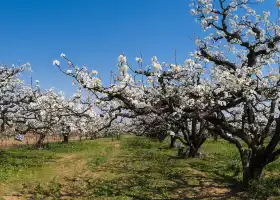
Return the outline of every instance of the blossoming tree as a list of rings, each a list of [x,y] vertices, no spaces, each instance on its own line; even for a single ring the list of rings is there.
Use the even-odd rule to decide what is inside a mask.
[[[79,69],[63,53],[61,57],[67,61],[69,69],[64,69],[57,60],[53,62],[63,73],[70,76],[81,86],[93,94],[110,119],[106,127],[110,126],[112,122],[120,117],[133,120],[138,126],[156,123],[163,128],[167,123],[183,134],[182,142],[191,148],[190,156],[195,156],[198,150],[210,133],[214,133],[235,144],[239,151],[242,163],[244,184],[248,185],[251,180],[259,179],[265,166],[280,157],[280,150],[277,146],[280,140],[280,118],[279,114],[280,82],[278,61],[279,57],[280,26],[276,23],[269,19],[269,12],[264,12],[260,15],[249,6],[263,1],[233,0],[194,0],[191,4],[191,13],[195,16],[205,32],[210,34],[202,39],[196,38],[197,50],[190,54],[193,59],[187,59],[183,65],[169,64],[170,69],[165,69],[166,64],[160,63],[156,57],[152,58],[151,68],[142,69],[142,57],[135,58],[139,65],[139,69],[135,70],[131,68],[123,54],[118,57],[120,75],[117,79],[118,84],[112,84],[107,87],[103,86],[100,79],[96,78],[96,71],[89,72],[85,67]],[[139,74],[141,76],[140,85],[136,79]],[[280,5],[278,0],[276,6]],[[146,79],[147,84],[143,84]]]
[[[15,118],[16,113],[20,111],[19,105],[23,103],[30,103],[32,100],[32,89],[24,84],[18,77],[19,74],[26,69],[30,69],[30,64],[29,63],[19,66],[14,66],[10,67],[3,65],[0,66],[0,108],[1,130],[2,134],[5,131],[7,126],[11,128],[16,119]]]
[[[193,53],[194,58],[202,62],[206,62],[209,67],[213,90],[210,96],[209,103],[204,112],[200,113],[200,118],[205,118],[212,126],[208,129],[215,132],[227,140],[235,144],[240,153],[243,169],[243,179],[246,186],[250,180],[260,178],[264,167],[275,160],[280,156],[280,149],[277,149],[280,139],[279,95],[280,96],[278,63],[279,57],[279,44],[280,38],[279,34],[280,26],[269,18],[270,12],[264,12],[259,14],[249,6],[255,3],[262,2],[262,0],[251,1],[245,0],[230,0],[232,1],[219,0],[215,3],[211,0],[198,0],[191,3],[192,8],[191,13],[197,18],[205,32],[209,32],[209,35],[203,39],[197,38],[196,42],[197,46],[197,51]]]

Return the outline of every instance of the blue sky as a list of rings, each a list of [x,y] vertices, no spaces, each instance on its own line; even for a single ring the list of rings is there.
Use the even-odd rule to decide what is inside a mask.
[[[182,62],[194,48],[193,39],[202,32],[199,26],[189,14],[189,0],[78,0],[7,0],[1,1],[0,24],[0,61],[6,64],[12,64],[28,62],[32,64],[33,73],[22,74],[24,80],[31,76],[35,79],[39,79],[41,88],[55,87],[56,90],[62,90],[69,96],[74,90],[71,84],[71,79],[62,74],[52,65],[52,61],[59,58],[60,53],[64,53],[77,65],[86,65],[91,69],[96,69],[102,77],[104,82],[108,83],[110,71],[116,69],[118,55],[123,51],[127,55],[128,61],[136,66],[135,57],[142,53],[146,63],[150,63],[151,56],[156,55],[160,61],[173,62],[173,50],[177,49],[178,62]],[[267,0],[260,9],[276,11],[274,0]]]

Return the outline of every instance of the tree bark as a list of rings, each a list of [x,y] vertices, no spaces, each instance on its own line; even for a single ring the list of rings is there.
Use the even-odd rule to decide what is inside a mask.
[[[190,158],[194,158],[199,156],[199,151],[202,145],[206,140],[206,138],[200,138],[200,140],[196,142],[195,142],[191,145],[187,156]]]
[[[198,152],[200,148],[201,147],[196,148],[194,147],[190,147],[189,151],[187,156],[190,158],[194,158],[198,156]]]
[[[4,119],[1,125],[1,132],[4,132],[5,130],[5,124]]]
[[[66,134],[64,135],[63,136],[63,143],[68,143],[69,141],[69,136],[70,135]]]
[[[37,149],[38,148],[42,148],[43,142],[46,136],[44,134],[40,134],[39,138],[36,144]]]
[[[177,136],[171,136],[170,147],[170,148],[174,148],[175,147],[176,137]]]
[[[243,173],[243,183],[245,187],[248,187],[251,181],[258,181],[262,175],[263,169],[265,166],[265,160],[262,153],[255,153],[257,152],[252,153],[252,151],[248,151],[243,153],[245,154],[240,157],[244,158],[242,159]]]
[[[258,181],[260,178],[262,174],[263,168],[262,166],[256,166],[253,165],[249,166],[243,166],[243,183],[245,187],[248,187],[251,181],[256,180],[254,181]]]

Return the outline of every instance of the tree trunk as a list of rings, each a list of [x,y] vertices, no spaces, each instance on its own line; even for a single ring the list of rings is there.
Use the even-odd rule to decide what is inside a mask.
[[[192,146],[191,145],[187,156],[190,158],[194,158],[199,156],[199,151],[202,145],[205,141],[207,139],[202,139],[202,141],[198,141],[197,143],[193,143]]]
[[[189,151],[187,156],[190,158],[194,158],[198,156],[198,154],[199,148],[196,148],[192,147],[194,148],[191,147]]]
[[[251,181],[258,181],[260,178],[262,174],[263,169],[265,166],[264,162],[266,161],[263,158],[262,154],[257,153],[252,156],[250,152],[249,154],[247,151],[247,155],[243,155],[243,159],[242,163],[243,169],[243,183],[245,187],[248,187]]]
[[[1,125],[1,132],[4,132],[5,130],[5,125],[4,120]]]
[[[171,136],[170,148],[174,148],[175,147],[176,137],[177,136]]]
[[[36,147],[38,148],[42,148],[43,142],[46,136],[42,134],[39,136],[38,142],[37,140]]]
[[[251,166],[247,167],[243,167],[243,183],[245,187],[248,187],[251,181],[256,180],[257,182],[260,178],[263,170],[263,167],[260,166],[256,167],[258,166]]]
[[[63,143],[68,143],[69,141],[69,136],[70,135],[66,134],[64,135],[63,136]]]

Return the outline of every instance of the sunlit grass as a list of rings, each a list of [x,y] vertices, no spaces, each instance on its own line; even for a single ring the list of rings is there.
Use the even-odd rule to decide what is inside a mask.
[[[216,142],[210,139],[203,145],[201,158],[181,159],[176,156],[176,149],[168,149],[168,140],[162,143],[142,137],[128,136],[122,136],[121,141],[111,141],[111,138],[105,138],[92,141],[72,142],[68,144],[56,143],[49,144],[48,149],[38,150],[28,147],[6,149],[1,151],[0,156],[1,176],[0,193],[4,196],[20,196],[29,199],[141,199],[186,199],[197,198],[214,199],[218,198],[231,199],[242,199],[235,189],[241,179],[241,166],[238,152],[234,146],[225,141],[220,140]],[[266,168],[265,173],[266,180],[277,177],[280,168],[279,160]],[[269,184],[271,191],[275,184]],[[263,190],[268,190],[265,185]]]

